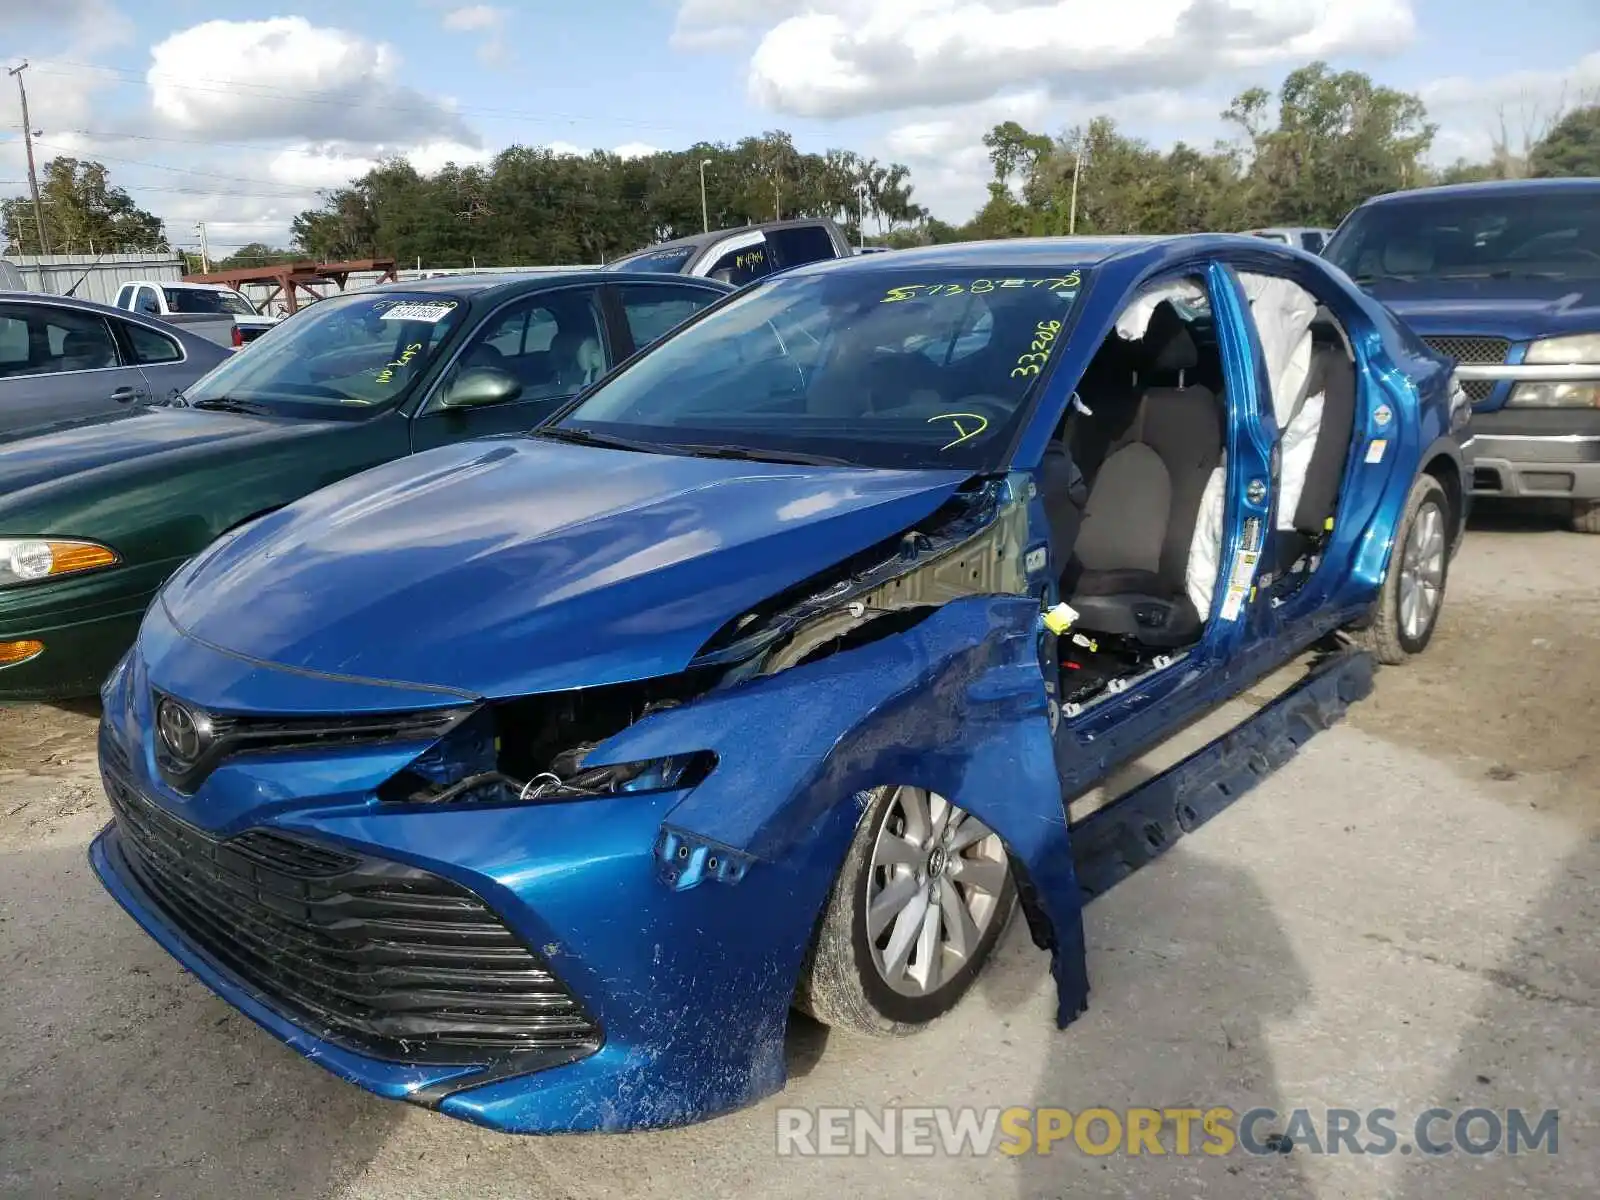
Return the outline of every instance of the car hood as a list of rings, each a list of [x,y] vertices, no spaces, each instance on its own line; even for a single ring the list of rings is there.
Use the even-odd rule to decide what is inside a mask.
[[[1515,341],[1572,333],[1600,331],[1600,280],[1471,279],[1467,280],[1423,280],[1414,283],[1379,281],[1366,286],[1368,290],[1421,334],[1461,333],[1505,337]]]
[[[125,475],[131,472],[172,469],[195,453],[226,446],[262,445],[311,436],[338,427],[342,423],[239,415],[217,411],[158,406],[135,408],[106,418],[76,421],[36,434],[26,434],[0,447],[0,499],[13,500],[34,489],[70,487],[74,479],[100,470]]]
[[[254,522],[177,573],[161,596],[168,618],[189,637],[258,662],[325,675],[439,688],[495,698],[649,678],[682,670],[717,629],[747,609],[922,521],[952,495],[967,475],[958,471],[895,471],[757,463],[583,447],[510,436],[445,447],[364,472]]]

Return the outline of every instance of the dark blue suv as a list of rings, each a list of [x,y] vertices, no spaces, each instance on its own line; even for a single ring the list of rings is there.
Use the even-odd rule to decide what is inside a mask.
[[[1458,362],[1456,377],[1473,401],[1473,494],[1568,501],[1576,530],[1600,534],[1600,179],[1539,179],[1427,188],[1375,197],[1350,213],[1323,254],[1406,320],[1431,347]]]

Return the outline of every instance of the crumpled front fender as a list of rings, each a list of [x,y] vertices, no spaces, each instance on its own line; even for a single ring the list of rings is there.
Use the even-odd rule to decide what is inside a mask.
[[[663,877],[673,886],[737,886],[747,873],[782,859],[837,819],[834,809],[878,785],[900,784],[930,788],[972,813],[1000,835],[1012,857],[1036,942],[1051,949],[1058,994],[1058,1023],[1064,1027],[1087,1006],[1081,903],[1058,778],[1039,652],[1039,602],[1026,596],[978,596],[951,601],[905,632],[707,695],[693,703],[651,715],[595,748],[585,765],[615,764],[710,750],[718,758],[714,771],[666,815],[659,851]]]

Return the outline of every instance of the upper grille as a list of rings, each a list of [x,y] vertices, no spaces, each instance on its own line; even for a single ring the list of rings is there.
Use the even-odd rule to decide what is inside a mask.
[[[1422,340],[1435,351],[1452,359],[1459,364],[1490,365],[1504,364],[1511,344],[1508,339],[1470,335],[1425,335]],[[1496,385],[1494,380],[1465,380],[1460,382],[1469,399],[1475,403],[1485,400],[1491,395]]]
[[[407,1062],[478,1063],[537,1051],[565,1062],[599,1046],[601,1031],[542,959],[519,941],[478,896],[445,879],[400,863],[357,855],[280,833],[257,830],[222,842],[177,819],[108,772],[105,781],[113,809],[122,861],[166,917],[202,950],[292,1018],[327,1039],[374,1057]]]

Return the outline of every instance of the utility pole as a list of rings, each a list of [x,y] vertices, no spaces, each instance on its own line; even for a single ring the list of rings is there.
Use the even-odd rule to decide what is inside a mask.
[[[202,263],[202,273],[209,274],[211,270],[207,235],[204,221],[197,223],[196,227],[200,240]]]
[[[1085,140],[1080,138],[1076,154],[1072,184],[1069,220],[1069,234],[1075,234],[1076,213],[1079,178],[1084,163],[1085,151]]]
[[[859,204],[858,227],[858,249],[864,249],[864,237],[866,202],[868,187],[866,181],[859,181],[857,187]]]
[[[700,163],[700,188],[702,204],[703,232],[709,232],[709,224],[705,173],[706,167],[712,164],[712,159],[703,159]]]
[[[44,224],[32,142],[33,134],[22,73],[30,64],[25,60],[21,65],[7,72],[18,80],[28,172],[41,255],[49,253]]]

